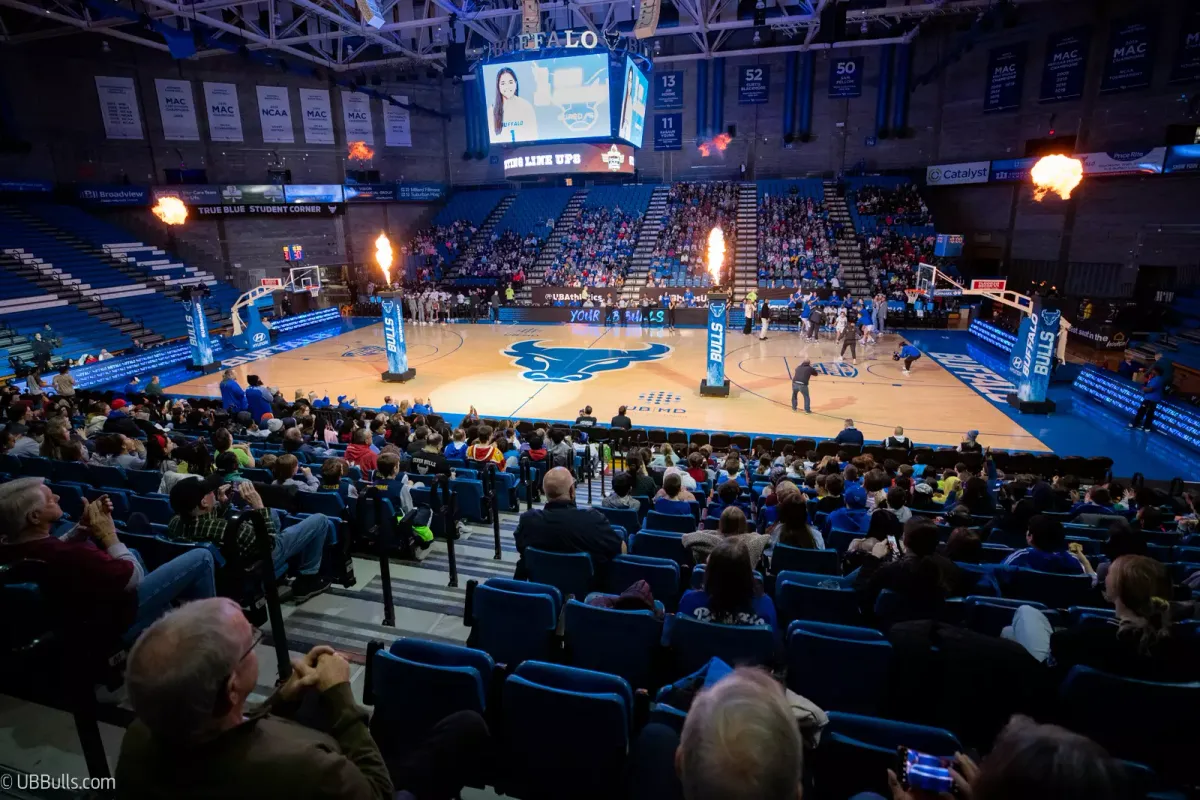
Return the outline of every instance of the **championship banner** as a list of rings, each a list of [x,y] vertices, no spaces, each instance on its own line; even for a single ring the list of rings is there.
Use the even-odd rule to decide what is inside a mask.
[[[155,84],[163,130],[163,138],[168,141],[200,141],[196,111],[194,104],[191,82],[186,80],[155,79]]]
[[[300,88],[299,92],[304,136],[306,144],[335,144],[335,135],[329,91],[325,89]]]
[[[655,72],[652,76],[654,91],[654,109],[674,109],[683,108],[683,90],[684,80],[682,71],[672,71],[670,72]]]
[[[1020,107],[1027,48],[1024,42],[995,48],[990,51],[984,95],[983,113],[991,113],[1016,109]]]
[[[1086,69],[1087,52],[1090,42],[1090,30],[1084,26],[1051,35],[1047,41],[1039,99],[1040,103],[1057,102],[1078,98],[1082,95]]]
[[[197,367],[203,367],[213,362],[213,357],[207,322],[202,303],[197,300],[188,300],[183,303],[188,341],[191,348],[193,364]]]
[[[537,34],[541,31],[541,26],[540,7],[539,0],[522,0],[522,33],[527,36],[533,36]]]
[[[1177,47],[1169,79],[1171,83],[1181,82],[1200,81],[1200,8],[1187,12],[1182,18],[1177,43]]]
[[[1154,59],[1153,44],[1155,29],[1146,16],[1134,15],[1112,22],[1100,92],[1105,93],[1146,87],[1150,85]]]
[[[653,150],[658,151],[677,151],[682,149],[682,112],[673,114],[657,114],[654,118],[654,143]]]
[[[203,87],[208,117],[210,139],[215,142],[243,142],[243,131],[236,85],[231,83],[204,82]]]
[[[770,65],[753,65],[738,67],[738,105],[757,104],[765,104],[769,102]]]
[[[369,145],[374,145],[374,138],[369,96],[361,93],[343,90],[341,94],[344,122],[344,126],[347,142],[362,141]]]
[[[634,27],[634,36],[638,39],[644,39],[654,35],[659,24],[661,0],[640,0],[639,11]]]
[[[133,78],[95,76],[102,118],[107,138],[118,140],[140,140],[144,138]]]
[[[1056,357],[1061,315],[1061,311],[1051,306],[1047,299],[1034,296],[1033,301],[1033,314],[1026,317],[1022,322],[1015,346],[1010,355],[1010,367],[1017,380],[1017,396],[1021,401],[1029,403],[1041,403],[1045,401],[1054,359]]]
[[[258,85],[256,89],[263,143],[279,143],[292,144],[295,140],[290,114],[290,105],[287,88],[279,86],[264,86]]]
[[[391,103],[384,103],[385,141],[385,147],[412,147],[410,111],[408,107],[409,97],[405,95],[394,95],[393,98],[403,106],[398,106]]]
[[[726,382],[724,366],[728,300],[723,297],[713,296],[709,298],[706,358],[706,385],[714,390],[725,386]]]
[[[852,98],[861,96],[862,90],[864,65],[865,61],[864,57],[838,57],[830,59],[830,71],[828,89],[828,98]]]

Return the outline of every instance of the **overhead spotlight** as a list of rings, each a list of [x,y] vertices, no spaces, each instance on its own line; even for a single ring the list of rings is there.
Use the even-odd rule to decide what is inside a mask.
[[[754,45],[759,45],[761,42],[761,36],[759,31],[755,29],[753,36],[753,41],[752,39]]]

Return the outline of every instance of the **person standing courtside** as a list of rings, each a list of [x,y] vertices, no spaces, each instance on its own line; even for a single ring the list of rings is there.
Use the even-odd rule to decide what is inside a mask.
[[[765,297],[759,309],[759,317],[761,325],[759,339],[764,341],[767,337],[766,334],[768,329],[771,317],[771,309],[768,301]]]
[[[1158,404],[1163,398],[1164,386],[1166,382],[1157,365],[1150,369],[1148,379],[1142,388],[1143,394],[1143,401],[1140,405],[1133,420],[1129,423],[1128,428],[1142,428],[1147,431],[1152,430],[1152,425]]]
[[[797,396],[802,394],[804,401],[804,413],[811,414],[809,387],[809,381],[816,372],[812,366],[810,359],[805,358],[795,370],[792,379],[792,395],[791,402],[793,411],[797,411]]]
[[[756,308],[754,300],[747,296],[743,303],[743,312],[744,316],[743,335],[751,335],[755,316]]]

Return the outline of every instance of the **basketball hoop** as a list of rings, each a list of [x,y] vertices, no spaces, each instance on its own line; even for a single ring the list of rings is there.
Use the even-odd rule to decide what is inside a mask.
[[[313,298],[317,298],[320,286],[316,285],[311,285],[307,287],[307,289]]]

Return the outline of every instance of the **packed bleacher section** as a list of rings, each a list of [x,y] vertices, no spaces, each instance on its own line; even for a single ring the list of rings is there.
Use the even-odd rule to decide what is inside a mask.
[[[866,184],[857,189],[853,199],[855,211],[859,217],[874,217],[876,225],[921,227],[931,224],[930,213],[916,186],[910,183],[903,183],[892,187]]]
[[[766,288],[826,288],[840,270],[836,242],[839,225],[831,221],[824,203],[824,188],[819,180],[778,180],[758,182],[758,286]]]
[[[653,190],[652,186],[602,186],[591,189],[584,202],[578,221],[566,235],[561,249],[544,274],[543,281],[545,285],[576,287],[619,287],[624,285],[643,215]]]
[[[380,519],[400,559],[454,543],[457,525],[446,508],[475,521],[544,493],[548,506],[524,513],[512,537],[519,558],[513,578],[492,578],[466,589],[467,646],[402,638],[369,658],[373,719],[369,729],[348,691],[349,666],[332,651],[314,650],[282,692],[290,700],[308,673],[356,739],[294,769],[317,770],[327,759],[341,781],[369,781],[381,798],[438,777],[452,797],[464,782],[493,786],[516,797],[687,797],[696,730],[722,711],[784,721],[769,741],[746,743],[738,769],[708,777],[744,782],[778,766],[780,740],[787,742],[791,791],[753,796],[837,798],[863,791],[887,792],[898,745],[945,757],[1038,735],[1091,754],[1075,763],[1107,772],[1103,787],[1138,785],[1106,796],[1128,798],[1190,784],[1200,626],[1195,617],[1200,558],[1197,512],[1191,497],[1112,480],[1112,459],[985,451],[971,431],[957,448],[918,447],[899,430],[883,444],[866,443],[851,421],[834,440],[699,433],[598,425],[588,416],[576,428],[531,421],[465,419],[455,428],[424,401],[390,406],[386,416],[311,394],[291,401],[259,384],[244,389],[226,375],[220,401],[195,399],[166,408],[133,392],[51,398],[2,393],[1,558],[19,583],[2,588],[37,648],[17,642],[22,659],[66,641],[65,657],[88,680],[141,633],[125,674],[140,727],[128,731],[118,770],[132,786],[180,786],[204,774],[209,797],[229,778],[216,748],[194,749],[220,717],[241,726],[246,695],[264,680],[237,681],[214,714],[212,689],[190,665],[198,652],[228,654],[207,671],[232,675],[258,638],[244,617],[264,623],[262,576],[299,572],[290,588],[299,603],[336,583],[353,584],[350,548],[377,557]],[[47,538],[72,524],[52,514],[59,506],[100,543],[87,562],[116,576],[103,586],[56,578],[55,569],[82,569]],[[1095,740],[1121,763],[1077,735],[1005,727],[1013,713],[1032,714]],[[251,752],[277,765],[292,746],[262,722]],[[257,549],[253,526],[224,534],[253,517],[282,543],[270,554]],[[588,508],[575,481],[597,481],[612,478],[597,508]],[[179,646],[176,636],[235,636],[245,638],[204,647]],[[1093,796],[1047,766],[1058,796]],[[25,667],[16,694],[60,671]],[[460,758],[433,758],[428,749],[470,739]],[[444,478],[457,503],[434,502],[427,485]],[[209,510],[231,483],[238,486],[236,505]],[[406,757],[414,753],[443,768],[432,778]],[[174,602],[201,599],[148,628]],[[721,679],[722,664],[760,667]],[[1112,709],[1136,709],[1145,723],[1135,725]],[[653,704],[635,709],[634,690],[647,690]],[[681,747],[683,787],[675,783],[675,748]],[[824,740],[800,758],[800,738]],[[20,476],[42,476],[52,496]],[[193,771],[171,769],[185,752]],[[1035,769],[1005,760],[999,770]],[[179,702],[194,688],[199,706]],[[54,597],[29,595],[30,582]]]
[[[667,207],[650,264],[647,285],[673,288],[710,286],[713,282],[707,269],[706,258],[709,234],[713,228],[721,226],[725,239],[726,267],[730,265],[735,250],[736,230],[735,223],[738,197],[737,184],[730,182],[678,183],[670,188]]]
[[[932,262],[935,239],[933,233],[905,235],[884,230],[880,232],[861,235],[866,268],[871,282],[873,292],[882,292],[890,299],[903,300],[905,290],[915,287],[917,266],[923,261],[927,263]]]
[[[489,238],[474,251],[458,261],[456,268],[457,283],[478,284],[482,281],[492,283],[512,277],[532,267],[542,247],[575,190],[571,189],[529,189],[518,193],[512,203],[496,222]]]
[[[430,279],[440,280],[449,266],[453,265],[484,221],[507,192],[501,190],[457,191],[439,211],[430,226],[415,233],[407,249],[407,257],[414,277],[423,281]]]

